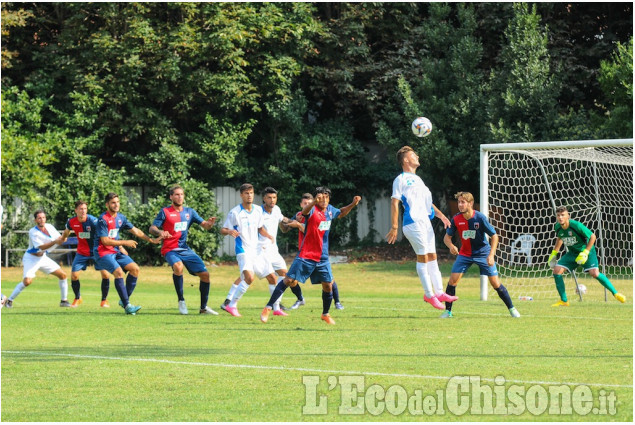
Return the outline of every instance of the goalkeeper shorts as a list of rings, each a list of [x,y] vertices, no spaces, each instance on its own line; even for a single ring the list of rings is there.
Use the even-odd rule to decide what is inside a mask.
[[[574,250],[570,250],[561,257],[557,264],[557,265],[566,269],[570,272],[575,269],[579,266],[582,266],[585,273],[591,269],[598,268],[599,264],[595,248],[592,248],[589,253],[587,261],[581,265],[577,264],[575,260],[580,253],[580,252]]]

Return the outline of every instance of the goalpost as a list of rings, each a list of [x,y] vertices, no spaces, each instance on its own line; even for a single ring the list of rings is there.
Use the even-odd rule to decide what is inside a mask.
[[[555,244],[555,209],[559,206],[568,206],[572,219],[582,222],[597,235],[596,247],[601,271],[613,281],[628,280],[614,285],[619,289],[620,285],[633,284],[633,139],[617,139],[613,140],[546,142],[480,145],[480,208],[497,231],[499,242],[496,258],[500,276],[512,297],[558,298],[551,269],[546,262]],[[578,283],[584,283],[588,289],[602,287],[579,268],[577,274],[565,278],[568,293],[572,295]],[[481,277],[481,300],[487,300],[489,284],[486,277]]]

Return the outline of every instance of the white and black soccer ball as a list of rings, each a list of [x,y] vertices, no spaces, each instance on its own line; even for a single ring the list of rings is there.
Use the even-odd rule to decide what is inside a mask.
[[[576,288],[576,294],[582,293],[583,295],[586,294],[587,290],[586,286],[583,284],[578,284]]]
[[[429,135],[432,129],[432,125],[429,119],[425,117],[417,117],[412,123],[411,128],[414,135],[418,137],[425,137]]]

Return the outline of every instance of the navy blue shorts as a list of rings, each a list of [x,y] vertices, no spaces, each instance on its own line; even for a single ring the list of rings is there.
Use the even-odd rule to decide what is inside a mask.
[[[199,273],[207,271],[206,267],[201,258],[191,249],[185,250],[174,250],[170,251],[165,254],[165,258],[168,263],[171,267],[178,262],[182,262],[190,274],[195,275]]]
[[[312,284],[319,284],[323,282],[332,282],[333,278],[330,261],[324,261],[318,262],[297,257],[296,257],[289,269],[286,276],[299,282],[304,283],[310,278]]]
[[[472,257],[468,257],[463,255],[458,255],[454,263],[452,268],[451,273],[459,273],[463,274],[469,269],[472,264],[477,264],[480,270],[480,275],[491,276],[497,276],[498,272],[495,263],[492,267],[487,264],[487,256]]]
[[[76,272],[82,270],[86,270],[89,263],[94,258],[91,256],[85,256],[81,254],[76,254],[72,264],[72,272]],[[97,262],[95,262],[95,269],[97,270],[101,270],[101,269],[97,264]]]
[[[96,262],[96,266],[99,267],[99,270],[105,270],[112,274],[117,268],[121,267],[122,269],[126,266],[135,262],[130,257],[119,252],[120,253],[114,254],[109,254],[98,258]]]

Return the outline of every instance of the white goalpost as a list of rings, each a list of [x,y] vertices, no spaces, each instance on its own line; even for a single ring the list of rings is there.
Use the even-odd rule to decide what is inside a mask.
[[[581,222],[594,232],[597,237],[596,247],[601,271],[618,287],[626,284],[633,285],[633,139],[547,142],[480,145],[480,208],[497,231],[499,242],[496,258],[501,280],[514,300],[520,297],[543,298],[557,298],[552,272],[546,262],[555,244],[555,209],[559,206],[568,206],[572,218]],[[587,288],[593,288],[593,297],[601,293],[602,286],[579,269],[566,279],[567,292],[573,295],[578,283],[584,283]],[[481,277],[481,300],[487,300],[489,284],[486,277]]]

